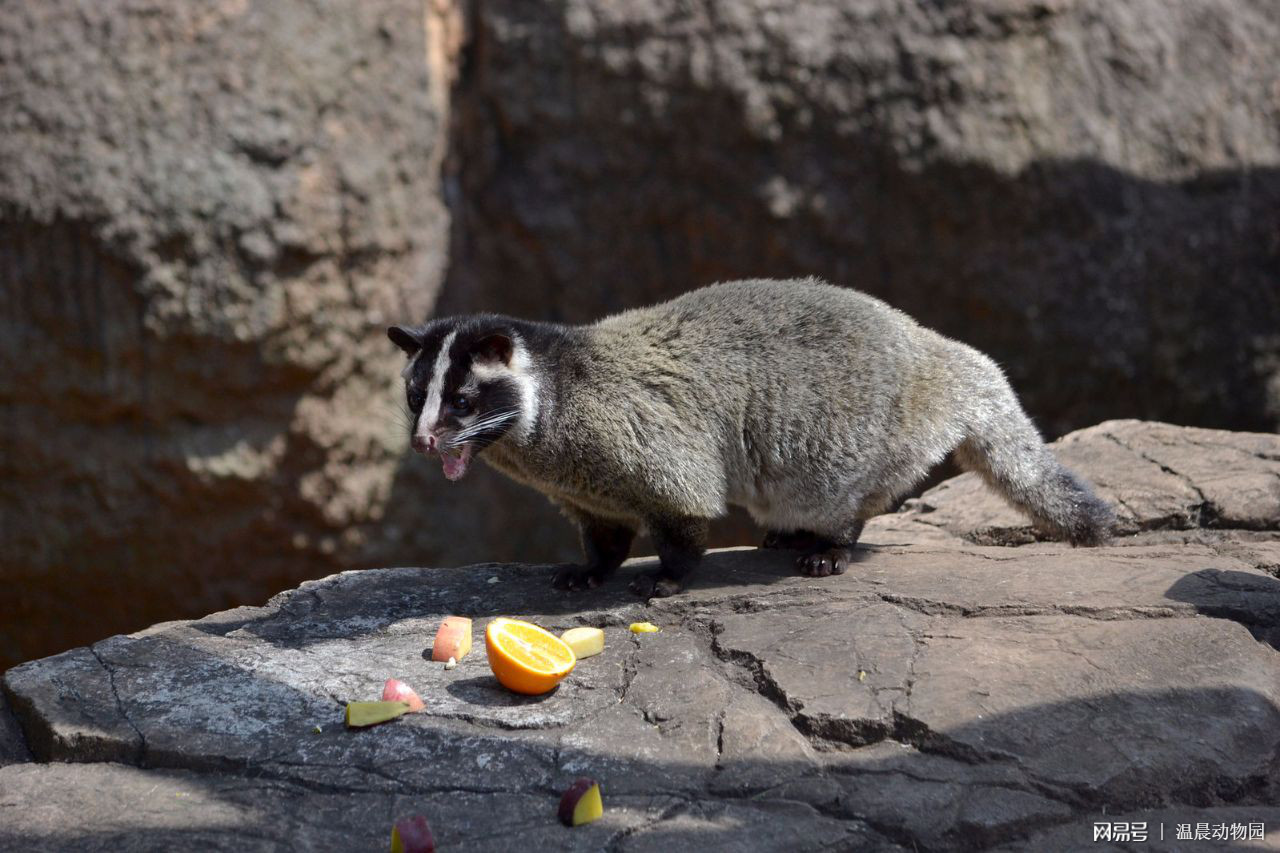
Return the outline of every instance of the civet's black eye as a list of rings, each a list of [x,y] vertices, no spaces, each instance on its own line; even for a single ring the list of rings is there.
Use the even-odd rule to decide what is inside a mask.
[[[418,412],[423,408],[425,401],[425,393],[417,386],[408,388],[407,397],[408,405],[413,412]]]
[[[467,397],[461,394],[457,394],[452,397],[449,402],[450,407],[460,414],[465,414],[471,410],[471,402]]]

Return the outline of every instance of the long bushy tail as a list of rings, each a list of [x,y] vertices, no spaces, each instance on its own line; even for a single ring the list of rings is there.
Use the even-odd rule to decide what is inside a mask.
[[[1089,485],[1059,463],[1016,401],[1010,389],[1008,399],[990,410],[956,451],[957,462],[967,470],[974,471],[1015,507],[1029,515],[1038,526],[1054,536],[1076,545],[1096,545],[1108,539],[1116,519],[1113,508],[1097,496]]]

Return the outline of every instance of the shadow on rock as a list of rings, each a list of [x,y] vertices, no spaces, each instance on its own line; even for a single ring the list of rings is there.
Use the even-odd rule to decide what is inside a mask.
[[[529,487],[514,482],[485,465],[475,466],[462,484],[445,481],[435,461],[407,452],[398,465],[387,504],[386,516],[376,531],[366,555],[366,565],[456,565],[485,562],[516,562],[528,560],[571,563],[583,559],[577,528],[545,497]],[[758,544],[764,536],[742,508],[732,507],[725,517],[712,520],[707,545],[717,548]],[[642,534],[632,548],[632,555],[653,554],[653,544]]]
[[[700,850],[857,850],[1130,849],[1091,841],[1096,822],[1146,822],[1151,840],[1142,850],[1172,850],[1176,823],[1265,822],[1274,833],[1280,811],[1280,708],[1256,690],[1232,688],[1105,692],[986,715],[934,730],[904,712],[885,740],[857,745],[805,738],[788,711],[735,684],[725,693],[663,683],[664,662],[637,645],[626,651],[638,686],[583,714],[505,732],[456,718],[413,715],[364,732],[345,731],[339,721],[342,678],[358,696],[360,676],[339,673],[387,666],[387,653],[366,648],[367,658],[328,660],[329,683],[309,682],[298,668],[231,643],[189,635],[186,642],[173,637],[119,638],[14,670],[5,681],[38,759],[96,764],[19,764],[0,769],[1,847],[55,850],[145,850],[190,844],[214,848],[376,848],[395,815],[426,813],[442,847],[504,851],[535,849],[649,851]],[[581,774],[601,781],[607,817],[595,824],[567,831],[555,819],[559,791]],[[480,678],[466,678],[445,689],[470,701],[485,692]],[[659,713],[641,678],[654,679],[672,704]],[[429,706],[441,699],[435,691],[423,691]],[[1161,823],[1168,842],[1156,841]]]
[[[489,707],[515,708],[536,705],[550,700],[555,697],[559,687],[545,694],[535,696],[518,694],[502,687],[493,675],[482,675],[450,682],[445,688],[448,693],[464,702]]]
[[[552,580],[560,565],[482,564],[452,569],[399,568],[350,572],[304,583],[297,591],[284,592],[265,606],[236,608],[189,623],[193,629],[220,636],[244,632],[283,646],[300,646],[380,632],[395,623],[416,617],[435,619],[453,613],[480,619],[499,616],[571,615],[573,624],[622,624],[643,619],[648,605],[627,588],[634,575],[657,569],[656,557],[630,560],[607,582],[596,589],[568,592],[553,588]],[[700,594],[719,597],[736,586],[757,595],[761,587],[788,582],[794,587],[823,583],[821,579],[797,578],[792,552],[757,549],[741,549],[707,554],[682,597],[665,601],[684,602],[696,607]],[[426,648],[438,625],[424,621],[419,627]],[[859,561],[870,559],[872,548]]]
[[[1280,651],[1280,580],[1258,573],[1229,570],[1206,569],[1186,575],[1166,592],[1167,598],[1192,604],[1198,613],[1207,616],[1232,620],[1244,625],[1257,640]]]

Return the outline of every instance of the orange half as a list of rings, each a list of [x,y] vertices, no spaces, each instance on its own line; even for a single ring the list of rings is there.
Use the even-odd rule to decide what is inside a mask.
[[[485,635],[487,655],[491,669],[501,684],[516,692],[532,695],[542,694],[551,690],[572,671],[576,663],[575,654],[569,646],[553,634],[531,623],[498,617],[488,624]]]

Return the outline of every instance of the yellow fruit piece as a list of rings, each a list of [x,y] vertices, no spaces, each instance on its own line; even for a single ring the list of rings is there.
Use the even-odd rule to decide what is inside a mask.
[[[443,622],[437,632],[432,649],[432,661],[446,662],[451,658],[460,662],[470,650],[472,642],[472,619],[450,615]]]
[[[563,795],[559,806],[558,817],[568,827],[578,826],[599,819],[603,814],[603,807],[601,791],[598,783],[591,779],[581,777]]]
[[[564,632],[559,638],[573,650],[576,658],[580,659],[600,654],[604,650],[605,640],[603,629],[590,627],[577,627]]]
[[[346,707],[345,719],[347,727],[366,727],[394,719],[408,712],[410,707],[407,702],[399,701],[365,701],[363,702],[349,702]]]
[[[509,689],[523,694],[536,695],[550,691],[574,669],[576,657],[572,649],[559,638],[547,631],[531,623],[499,617],[488,624],[486,631],[486,648],[490,667],[499,682]]]
[[[630,631],[634,633],[650,633],[660,631],[659,627],[649,622],[637,622],[630,625]]]

